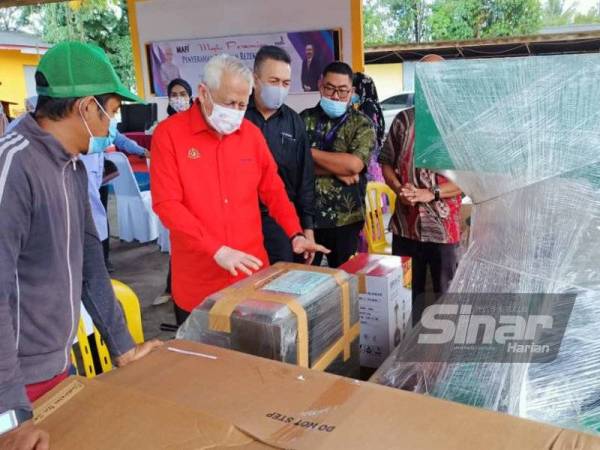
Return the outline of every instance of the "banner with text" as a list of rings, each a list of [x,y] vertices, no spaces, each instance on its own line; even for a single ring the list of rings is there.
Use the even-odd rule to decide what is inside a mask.
[[[224,53],[238,57],[252,69],[257,51],[264,45],[272,45],[280,47],[287,51],[291,59],[292,78],[291,93],[311,92],[318,90],[318,82],[323,69],[328,63],[340,59],[339,30],[322,30],[316,31],[266,34],[151,42],[147,47],[152,93],[158,96],[168,96],[167,87],[170,81],[177,78],[185,79],[192,87],[194,97],[201,78],[204,64],[213,56]]]

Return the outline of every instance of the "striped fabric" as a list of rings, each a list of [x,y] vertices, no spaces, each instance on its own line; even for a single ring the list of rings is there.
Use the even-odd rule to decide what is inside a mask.
[[[0,203],[1,205],[8,175],[14,155],[25,148],[29,145],[29,141],[19,134],[14,132],[11,132],[4,136],[0,137]]]
[[[394,234],[405,238],[424,242],[448,244],[458,243],[460,239],[460,214],[461,196],[425,203],[419,203],[414,206],[403,205],[398,199],[391,223],[391,227]],[[380,164],[392,166],[402,185],[409,183],[420,189],[432,189],[434,185],[442,185],[449,181],[444,177],[430,170],[414,167],[414,142],[415,138],[414,117],[414,107],[400,112],[395,118],[378,160]]]

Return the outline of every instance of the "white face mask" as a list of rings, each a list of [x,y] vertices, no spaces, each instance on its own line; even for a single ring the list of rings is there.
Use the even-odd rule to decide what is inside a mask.
[[[189,99],[182,97],[173,97],[169,99],[169,103],[172,108],[177,112],[187,111],[185,110],[189,109],[190,105]]]
[[[225,107],[214,102],[209,91],[207,91],[213,105],[213,110],[211,114],[206,117],[209,124],[219,133],[223,135],[227,135],[231,134],[239,129],[244,118],[245,114],[245,110],[239,110]]]

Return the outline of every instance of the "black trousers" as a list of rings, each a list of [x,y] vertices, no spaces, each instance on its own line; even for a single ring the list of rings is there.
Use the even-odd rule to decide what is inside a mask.
[[[190,313],[180,308],[173,301],[175,315],[177,326],[181,326],[189,316],[191,314]]]
[[[289,238],[281,227],[267,214],[262,213],[262,228],[264,240],[264,245],[269,258],[269,262],[271,265],[277,262],[294,262],[295,259]]]
[[[458,244],[444,244],[424,242],[408,239],[393,235],[392,254],[399,256],[412,257],[412,304],[413,326],[419,322],[425,308],[438,300],[440,296],[447,291],[457,268],[457,254]],[[430,271],[433,285],[433,298],[425,295],[426,280],[428,270]]]
[[[364,221],[334,228],[320,229],[315,229],[315,239],[317,243],[322,245],[332,251],[327,255],[328,267],[337,268],[349,260],[356,252],[358,248],[359,239],[359,235],[364,225]],[[313,265],[320,266],[322,261],[323,253],[317,253],[314,260]]]
[[[171,294],[172,286],[171,280],[172,272],[171,263],[171,259],[169,256],[168,273],[167,275],[165,293],[167,294]]]
[[[108,203],[108,199],[109,189],[108,185],[104,185],[99,188],[100,197],[102,205],[107,212],[107,223],[108,237],[102,241],[103,251],[105,263],[108,263],[109,259],[110,247],[109,242],[110,244],[110,227],[108,219],[108,209],[107,207]]]

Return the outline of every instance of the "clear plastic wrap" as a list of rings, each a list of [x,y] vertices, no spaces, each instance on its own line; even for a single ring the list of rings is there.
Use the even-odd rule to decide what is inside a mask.
[[[350,355],[345,355],[343,351],[335,353],[333,361],[322,368],[329,372],[357,378],[359,371],[358,314],[358,283],[356,278],[340,270],[313,268],[297,264],[279,263],[210,296],[194,310],[178,331],[177,338],[195,341],[231,349],[267,358],[295,364],[299,363],[298,346],[299,340],[307,339],[309,367],[315,366],[334,345],[339,347],[345,338],[350,344]],[[216,312],[215,306],[221,302],[228,301],[237,297],[230,315],[230,331],[224,331],[211,325],[211,315]],[[284,301],[292,301],[306,313],[307,325],[307,337],[301,337],[299,331],[299,318]],[[343,296],[347,296],[349,330],[344,333],[344,315]]]
[[[461,363],[406,362],[407,344],[399,346],[372,379],[377,382],[570,428],[600,433],[600,266],[596,258],[600,253],[600,55],[590,54],[425,63],[417,66],[415,161],[417,165],[445,171],[473,201],[470,243],[449,290],[454,293],[574,293],[576,297],[558,356],[553,362],[543,363]],[[419,324],[411,333],[415,337],[423,328]]]

